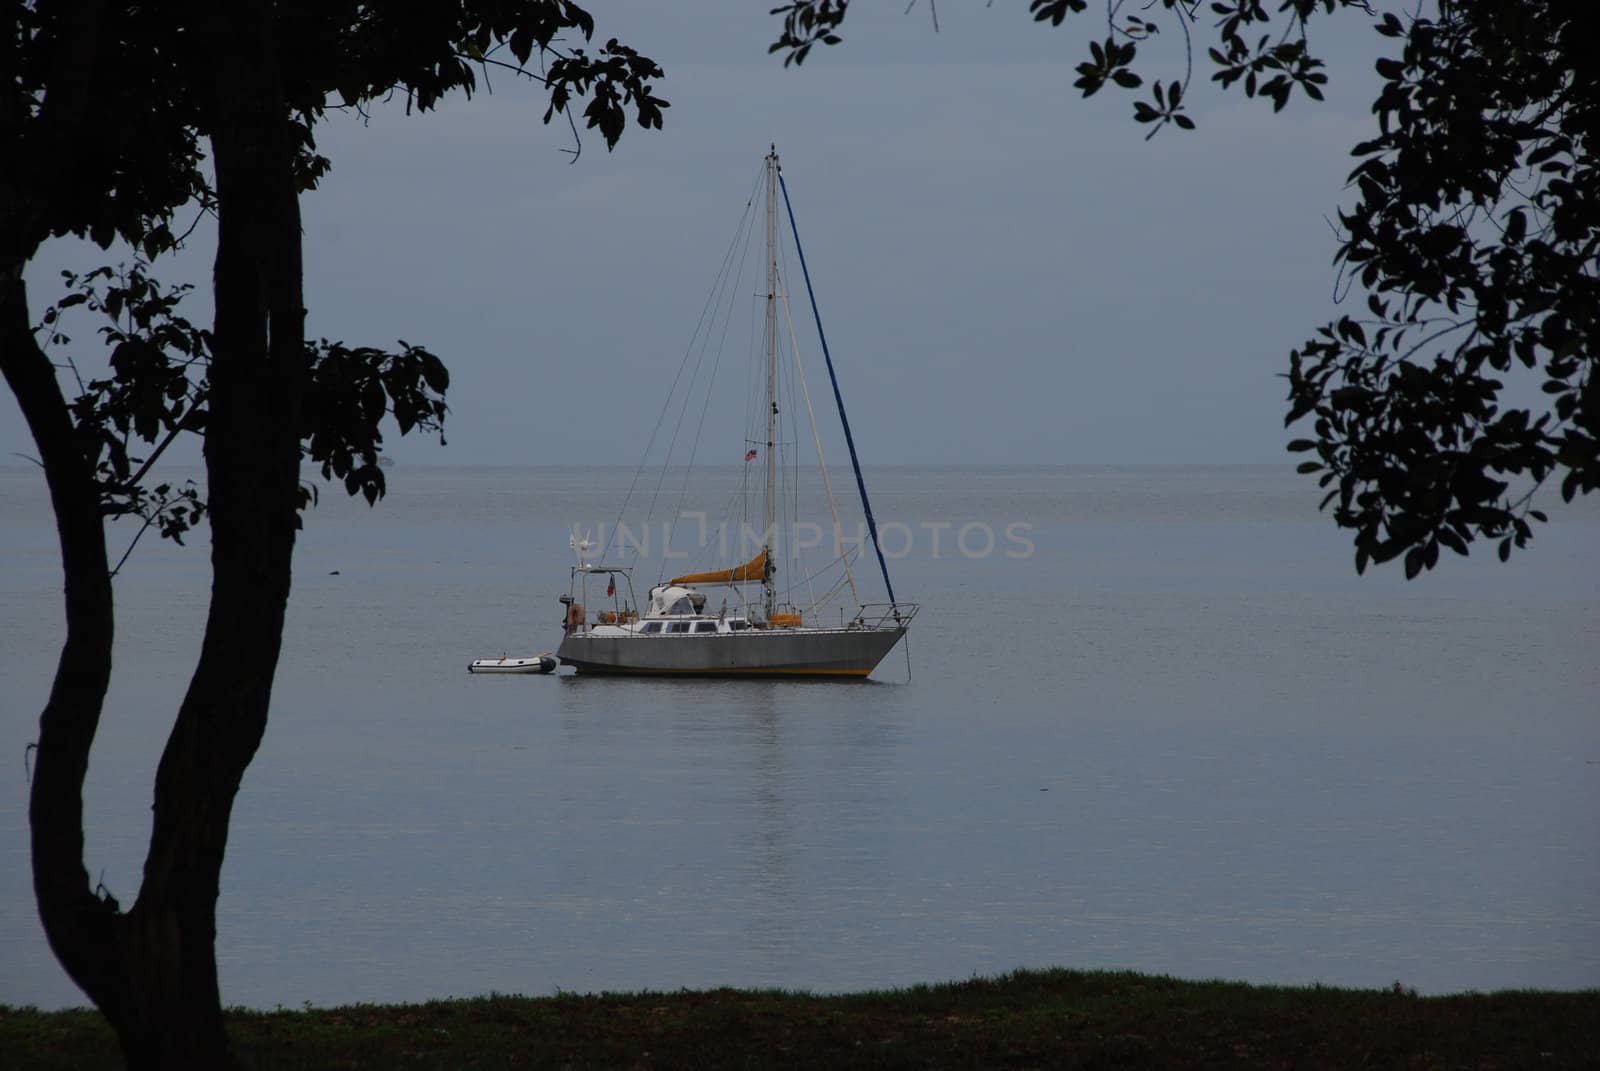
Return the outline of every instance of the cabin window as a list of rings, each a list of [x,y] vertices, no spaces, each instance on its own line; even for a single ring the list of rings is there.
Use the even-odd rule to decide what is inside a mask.
[[[694,631],[698,633],[713,633],[717,631],[715,622],[708,621],[696,623]]]
[[[662,629],[662,622],[648,622],[642,626],[641,631],[645,633],[659,633]]]
[[[667,624],[667,631],[670,633],[687,633],[690,629],[690,622],[672,622]]]
[[[750,628],[749,621],[742,619],[735,619],[728,622],[730,630],[735,631],[740,631]]]

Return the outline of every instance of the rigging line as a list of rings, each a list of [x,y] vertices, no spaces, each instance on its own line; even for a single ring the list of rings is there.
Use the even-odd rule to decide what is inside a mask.
[[[790,490],[792,498],[792,516],[789,529],[792,545],[791,552],[792,568],[796,575],[801,571],[803,564],[798,537],[798,525],[800,521],[801,474],[799,460],[798,433],[799,429],[796,425],[793,454],[789,455],[792,475]],[[795,360],[785,359],[783,366],[786,405],[792,409],[798,409],[798,393],[795,387]],[[787,274],[780,267],[777,299],[786,316],[788,311]],[[815,592],[808,579],[790,585],[791,594],[801,583],[805,584],[807,597],[815,599]],[[786,249],[779,234],[780,265],[786,264]],[[791,329],[790,344],[786,357],[794,358],[793,334]],[[774,331],[779,331],[775,322]]]
[[[814,619],[818,616],[819,612],[844,587],[844,582],[841,577],[819,600],[813,596],[811,603],[801,611],[803,615],[809,614]]]
[[[661,473],[648,512],[652,516],[674,450],[693,396],[699,372],[703,366],[706,352],[710,345],[711,334],[726,297],[736,283],[736,278],[728,273],[728,265],[726,261],[714,292],[709,317],[702,315],[701,322],[697,324],[692,344],[698,347],[697,357],[681,403],[677,420],[668,446]],[[739,268],[741,272],[746,256],[740,255]],[[748,234],[743,246],[748,250],[749,240]]]
[[[692,396],[693,387],[704,358],[704,349],[702,345],[699,351],[683,398],[679,405],[678,416],[675,422],[646,511],[645,524],[648,525],[654,517],[655,509],[669,469],[677,438],[682,426],[682,422]],[[658,569],[658,581],[665,574],[666,561],[663,556]]]
[[[792,504],[791,511],[791,534],[795,534],[795,527],[800,521],[800,506],[803,476],[800,465],[800,454],[797,422],[792,419],[787,423],[792,426],[795,435],[788,445],[793,448],[789,453]],[[786,400],[791,412],[797,412],[799,406],[795,401],[797,394],[794,385],[794,366],[792,361],[785,361]],[[801,563],[800,549],[797,545],[793,553],[796,569]],[[780,303],[786,299],[786,294],[780,292]]]
[[[807,584],[822,576],[837,564],[843,563],[848,569],[848,560],[853,550],[846,550],[843,554],[831,560],[807,578]],[[845,585],[842,577],[821,598],[814,601],[809,609],[813,612],[827,604],[840,590]]]
[[[726,349],[727,338],[731,325],[733,308],[738,281],[742,279],[751,243],[747,240],[744,244],[738,268],[735,273],[733,284],[725,290],[727,298],[726,314],[721,317],[722,327],[712,368],[707,381],[704,399],[680,490],[676,513],[681,516],[711,400],[717,374]]]
[[[801,582],[801,561],[796,544],[798,513],[794,503],[794,486],[797,478],[791,441],[781,438],[778,449],[779,471],[779,489],[778,500],[780,530],[783,534],[783,560],[785,564],[784,595],[787,602],[793,607],[796,592]]]
[[[800,520],[800,476],[798,440],[786,440],[786,451],[780,455],[784,459],[783,506],[788,513],[786,550],[791,572],[797,576],[801,571],[802,561],[797,536],[797,527]],[[776,274],[775,305],[787,307],[788,298],[787,287],[788,283],[786,250],[781,229],[775,235],[777,269]],[[779,380],[780,388],[784,393],[784,406],[779,418],[787,428],[790,422],[788,415],[797,395],[794,385],[794,363],[785,359],[782,366],[782,375]],[[795,592],[805,581],[796,579],[789,582],[786,591],[792,606]],[[778,325],[776,321],[777,311],[775,306],[773,330],[777,344]],[[790,445],[796,447],[791,454],[787,449]],[[814,595],[808,584],[808,593]]]
[[[748,310],[749,336],[746,343],[746,352],[753,356],[746,364],[746,440],[757,448],[760,461],[758,479],[766,470],[764,450],[766,442],[764,392],[764,347],[761,337],[764,333],[764,293],[751,292]],[[752,504],[747,496],[740,522],[747,524],[750,520]],[[748,496],[752,479],[750,465],[745,465],[745,491]]]
[[[720,278],[714,289],[714,300],[709,321],[703,312],[694,337],[699,340],[699,350],[663,460],[659,476],[647,510],[647,522],[652,518],[670,466],[673,453],[692,399],[699,372],[703,366],[706,351],[710,344],[710,333],[725,299],[737,288],[737,279],[728,274],[728,268],[732,249],[725,259]],[[744,244],[746,253],[739,258],[740,272],[746,260],[751,236],[747,232]],[[663,556],[658,569],[658,580],[665,577],[666,561]],[[706,332],[703,338],[700,333],[703,326]]]
[[[745,414],[744,437],[747,446],[759,445],[756,431],[757,415],[757,387],[756,362],[753,358],[745,362],[745,385],[743,414]],[[759,297],[752,292],[747,310],[749,334],[744,347],[744,353],[753,355],[757,353],[756,327],[758,318],[757,302]]]
[[[830,378],[866,519],[891,605],[896,602],[879,538],[876,521],[869,500],[836,374],[824,333],[816,300],[786,185],[780,169],[778,177],[791,227],[795,237],[796,248]]]
[[[718,522],[722,527],[717,545],[713,547],[709,543],[701,547],[699,556],[690,560],[691,564],[685,571],[697,572],[715,568],[728,563],[725,553],[730,549],[726,547],[726,525],[733,516],[733,508],[735,501],[743,497],[741,489],[736,486],[727,496],[718,515]],[[738,549],[733,552],[737,555],[734,562],[742,562],[746,560],[741,543]]]
[[[822,487],[827,491],[827,466],[822,461],[822,443],[816,430],[816,413],[811,412],[811,393],[805,382],[805,371],[800,363],[800,345],[795,337],[794,317],[789,305],[789,291],[785,289],[780,302],[784,315],[784,327],[789,328],[789,354],[792,359],[786,362],[790,404],[798,396],[805,400],[806,417],[811,425],[811,440],[818,451],[818,464],[822,472]],[[795,434],[795,476],[794,499],[795,523],[800,519],[800,444]],[[805,580],[806,594],[816,605],[816,591],[809,576]],[[795,554],[795,564],[800,564],[800,555],[796,549]],[[795,392],[795,382],[800,383],[800,389]],[[829,507],[835,506],[829,494]],[[835,514],[835,531],[837,531],[837,514]]]
[[[842,533],[842,527],[826,464],[823,450],[800,354],[800,350],[793,325],[791,307],[786,294],[783,304],[786,324],[789,332],[791,350],[812,433],[822,481],[834,528],[836,541]],[[844,560],[845,576],[850,588],[852,597],[859,605],[860,601],[847,555]]]
[[[759,298],[753,293],[747,309],[749,320],[749,336],[746,341],[745,352],[752,356],[746,361],[745,424],[745,440],[747,447],[742,457],[747,456],[751,447],[755,449],[760,466],[752,466],[752,459],[741,461],[740,533],[741,537],[741,554],[743,534],[750,524],[753,509],[752,496],[754,483],[763,478],[765,471],[765,435],[757,429],[758,396],[760,391],[756,372],[758,345]]]
[[[744,405],[742,410],[745,415],[744,440],[745,449],[741,453],[741,469],[740,484],[742,497],[739,519],[742,526],[748,522],[750,477],[749,449],[756,444],[754,429],[756,399],[754,385],[754,360],[747,360]],[[753,304],[750,310],[750,336],[746,342],[744,351],[747,355],[755,353]]]
[[[597,564],[603,564],[638,482],[663,423],[678,382],[691,354],[700,326],[698,322],[683,356],[644,452],[636,469],[611,532],[607,537]],[[760,173],[747,200],[744,212],[736,226],[735,233],[725,254],[718,275],[724,274],[739,240],[740,233],[753,224],[753,205],[755,197],[755,187],[761,179]],[[701,311],[701,322],[705,317],[712,298],[720,288],[714,279],[712,291]]]

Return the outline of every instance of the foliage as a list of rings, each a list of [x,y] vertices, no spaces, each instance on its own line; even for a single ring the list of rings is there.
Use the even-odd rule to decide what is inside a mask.
[[[1591,1067],[1600,1035],[1600,992],[1512,992],[1422,998],[1398,985],[1379,990],[1264,987],[1225,982],[1190,982],[1133,973],[1050,970],[891,991],[822,996],[796,992],[732,990],[478,998],[413,1004],[228,1012],[228,1025],[246,1066],[285,1069],[429,1067],[813,1067],[1158,1068],[1537,1067],[1557,1069]],[[90,1013],[0,1009],[0,1065],[20,1071],[43,1071],[112,1064],[112,1036]]]
[[[349,494],[361,493],[371,505],[385,493],[385,482],[377,452],[382,443],[381,423],[392,413],[402,435],[416,428],[439,431],[443,444],[442,425],[447,409],[443,399],[450,378],[442,361],[424,348],[400,341],[401,352],[393,353],[371,347],[351,347],[324,339],[308,347],[311,355],[305,407],[305,454],[313,462],[319,464],[323,478],[342,480]]]
[[[23,167],[30,153],[49,153],[58,137],[45,103],[69,36],[84,28],[62,9],[23,4],[17,14],[15,98],[23,105],[7,135],[14,145],[0,176],[18,195],[15,205],[32,206],[30,240],[73,234],[107,247],[119,236],[146,257],[126,272],[108,267],[66,277],[69,293],[45,312],[36,332],[58,349],[70,343],[56,317],[82,303],[113,321],[99,333],[112,349],[109,378],[82,382],[71,407],[83,450],[95,467],[107,515],[137,515],[176,541],[204,516],[205,504],[195,487],[145,484],[153,463],[179,432],[205,433],[204,372],[210,335],[172,313],[187,286],[165,289],[149,275],[149,260],[183,243],[174,219],[182,209],[213,215],[217,206],[201,145],[208,118],[181,48],[184,12],[169,5],[107,5],[99,32],[116,46],[96,50],[94,82],[118,90],[95,93],[82,137],[72,143],[77,165],[59,170]],[[428,111],[454,90],[471,96],[492,68],[539,82],[549,93],[544,123],[566,113],[575,99],[588,97],[583,118],[612,148],[622,134],[630,106],[640,126],[660,129],[668,102],[654,95],[652,80],[664,75],[657,63],[613,38],[594,53],[562,44],[563,34],[594,35],[593,16],[570,0],[524,0],[486,5],[467,0],[431,6],[425,15],[399,7],[304,1],[278,4],[285,79],[301,189],[312,189],[332,164],[315,152],[314,127],[329,109],[358,111],[398,90],[409,110]],[[404,343],[400,354],[324,341],[313,348],[306,456],[370,502],[383,495],[374,389],[383,393],[404,434],[417,426],[437,429],[446,411],[441,398],[448,378],[438,357]],[[327,391],[364,404],[350,406],[318,400]],[[155,447],[145,459],[130,456],[134,441]]]
[[[150,488],[143,478],[182,429],[203,433],[205,419],[203,370],[210,349],[210,333],[195,327],[174,311],[190,286],[166,288],[148,275],[142,262],[123,272],[104,266],[80,276],[68,271],[62,273],[70,292],[45,311],[36,334],[44,334],[47,346],[58,348],[72,344],[63,332],[65,311],[82,304],[108,321],[97,330],[110,352],[110,379],[78,380],[78,394],[69,405],[79,447],[94,474],[104,514],[113,517],[135,514],[145,519],[141,532],[155,523],[162,535],[181,543],[183,535],[204,515],[204,503],[192,481],[177,489],[165,483]],[[133,455],[139,443],[156,447],[145,458]],[[77,375],[77,364],[69,359],[68,364]]]
[[[1501,560],[1526,543],[1546,514],[1532,507],[1536,490],[1558,473],[1564,500],[1600,487],[1600,385],[1594,372],[1600,341],[1600,179],[1593,152],[1600,134],[1600,78],[1589,56],[1593,26],[1583,6],[1555,0],[1435,0],[1435,17],[1384,15],[1375,27],[1402,50],[1376,64],[1384,84],[1374,105],[1380,134],[1353,149],[1362,161],[1350,175],[1358,203],[1341,214],[1340,300],[1359,290],[1367,316],[1342,316],[1290,355],[1288,425],[1310,419],[1312,435],[1291,441],[1290,451],[1317,453],[1298,468],[1320,478],[1336,524],[1354,530],[1356,570],[1402,556],[1408,579],[1437,564],[1441,545],[1463,555],[1476,538],[1496,539]],[[1216,83],[1268,98],[1281,111],[1296,90],[1320,101],[1324,64],[1310,53],[1307,26],[1312,16],[1352,8],[1371,13],[1364,0],[1283,0],[1270,12],[1265,0],[1215,0],[1217,47],[1207,48]],[[1184,77],[1152,84],[1149,98],[1133,104],[1136,122],[1192,129],[1186,113],[1198,2],[1159,0],[1124,15],[1121,0],[1106,0],[1106,38],[1092,42],[1075,86],[1087,97],[1109,84],[1132,90],[1146,83],[1132,68],[1140,45],[1173,24],[1183,33]],[[817,42],[835,44],[850,0],[796,0],[774,9],[784,26],[772,50],[799,64]],[[1089,9],[1089,0],[1029,0],[1034,19],[1056,25]],[[1538,379],[1549,409],[1504,401],[1507,382]]]
[[[150,259],[182,241],[173,219],[184,206],[211,213],[216,207],[202,143],[216,116],[195,73],[193,13],[180,4],[16,4],[6,69],[10,101],[2,124],[8,151],[0,157],[0,182],[30,246],[49,236],[77,235],[106,248],[120,236]],[[331,163],[315,151],[314,126],[330,109],[359,111],[398,92],[409,110],[428,111],[455,90],[470,96],[494,69],[540,84],[549,95],[546,124],[585,97],[584,120],[614,147],[631,110],[640,127],[660,129],[668,102],[654,95],[654,82],[665,74],[656,62],[612,38],[594,52],[566,42],[569,34],[588,42],[596,29],[592,15],[571,0],[444,0],[420,8],[345,0],[284,0],[274,5],[277,43],[301,189],[312,189]],[[81,75],[92,106],[64,91],[64,83]]]
[[[1206,51],[1216,69],[1211,78],[1225,88],[1241,83],[1247,96],[1271,99],[1275,111],[1283,110],[1297,89],[1315,101],[1323,99],[1324,63],[1309,51],[1308,21],[1317,14],[1352,8],[1371,13],[1367,0],[1279,0],[1269,12],[1267,0],[1156,0],[1137,6],[1142,15],[1124,12],[1124,0],[1104,0],[1105,37],[1088,43],[1089,59],[1077,66],[1074,86],[1087,98],[1109,84],[1130,91],[1144,87],[1146,78],[1133,69],[1140,45],[1160,36],[1163,26],[1176,27],[1183,44],[1183,75],[1173,80],[1151,79],[1148,99],[1133,102],[1135,121],[1153,124],[1147,139],[1169,124],[1188,131],[1196,128],[1184,105],[1193,75],[1196,34],[1202,12],[1216,16],[1216,44]],[[847,15],[850,0],[791,0],[770,12],[783,17],[782,31],[768,51],[784,53],[784,65],[803,63],[815,44],[837,45],[842,39],[837,31]],[[1033,20],[1060,27],[1070,15],[1082,15],[1090,9],[1089,0],[1028,0]]]
[[[1384,17],[1379,32],[1401,44],[1401,54],[1377,63],[1384,84],[1375,106],[1381,133],[1353,150],[1362,161],[1351,174],[1359,201],[1339,216],[1344,232],[1336,261],[1367,296],[1367,318],[1341,317],[1291,355],[1288,425],[1310,418],[1314,437],[1291,442],[1290,450],[1317,454],[1300,471],[1319,473],[1337,524],[1355,530],[1356,569],[1403,555],[1408,578],[1437,563],[1440,545],[1464,555],[1475,538],[1497,539],[1500,559],[1526,544],[1543,513],[1531,507],[1534,491],[1558,472],[1564,500],[1600,486],[1600,174],[1593,153],[1600,140],[1600,76],[1591,60],[1593,33],[1582,10],[1555,0],[1443,1],[1435,19]],[[1551,407],[1543,413],[1501,399],[1511,380],[1539,380]]]
[[[362,111],[373,102],[400,91],[408,112],[431,110],[456,89],[470,97],[492,68],[538,82],[548,91],[547,123],[585,96],[584,120],[613,148],[623,132],[630,106],[640,127],[660,129],[668,102],[654,95],[652,81],[664,74],[654,61],[612,38],[594,53],[562,44],[567,32],[590,39],[596,26],[590,13],[568,0],[527,0],[486,5],[469,0],[431,5],[425,15],[402,7],[304,1],[278,4],[287,101],[300,189],[313,189],[332,163],[315,152],[314,126],[330,109]],[[96,94],[81,165],[64,171],[70,183],[16,165],[54,137],[45,107],[50,78],[67,36],[79,28],[68,15],[23,4],[17,23],[17,98],[26,103],[5,178],[26,192],[19,204],[38,204],[49,234],[87,237],[106,248],[119,235],[151,260],[183,242],[173,219],[182,208],[214,214],[216,203],[200,143],[208,118],[180,48],[184,14],[172,5],[108,5],[100,32],[118,46],[97,51],[96,80],[119,91]],[[47,310],[36,332],[58,349],[71,343],[56,318],[74,305],[86,304],[112,321],[99,332],[111,349],[110,378],[82,382],[71,408],[83,450],[95,468],[107,515],[138,515],[176,541],[204,515],[205,505],[196,488],[144,484],[152,464],[182,430],[204,435],[208,335],[172,312],[188,286],[163,291],[143,259],[130,270],[100,267],[81,276],[65,273],[69,294]],[[402,342],[399,354],[323,341],[311,348],[306,454],[323,472],[373,502],[384,493],[384,478],[377,461],[380,417],[392,411],[403,435],[416,427],[438,429],[446,412],[442,397],[449,377],[437,356]],[[135,440],[155,449],[143,460],[128,453]]]
[[[594,36],[595,20],[585,9],[569,0],[515,0],[487,4],[473,0],[451,0],[429,4],[425,11],[401,5],[374,5],[356,0],[301,0],[285,5],[285,29],[297,42],[296,52],[286,68],[287,92],[292,109],[308,129],[323,115],[328,98],[336,93],[345,108],[358,110],[397,91],[404,95],[406,110],[428,111],[457,89],[469,97],[477,90],[479,73],[489,87],[491,69],[542,84],[550,100],[542,121],[566,114],[575,98],[589,98],[583,114],[587,128],[598,129],[609,148],[614,147],[624,130],[630,105],[639,127],[660,129],[668,102],[654,95],[653,81],[665,73],[654,61],[612,37],[596,51],[564,44],[564,35],[575,33],[587,42]]]
[[[0,187],[6,191],[4,253],[28,252],[47,236],[87,236],[104,248],[120,235],[152,255],[172,242],[171,217],[179,205],[211,203],[210,186],[201,167],[203,109],[185,75],[184,37],[176,33],[174,5],[11,3],[13,21],[3,65],[8,99],[0,118],[6,151],[0,154]]]
[[[207,372],[214,338],[179,314],[177,306],[192,286],[165,287],[149,275],[147,263],[138,260],[129,268],[100,267],[82,275],[62,272],[70,292],[45,311],[36,332],[49,347],[69,347],[73,340],[63,332],[69,310],[81,305],[107,320],[97,331],[109,352],[109,378],[78,382],[78,394],[69,405],[80,448],[93,471],[106,517],[137,515],[164,536],[178,541],[205,516],[205,500],[192,480],[177,488],[167,483],[149,486],[144,478],[181,432],[203,435],[209,414]],[[386,482],[379,460],[383,423],[391,414],[402,436],[418,429],[442,432],[449,375],[441,359],[424,348],[401,341],[398,353],[322,340],[307,345],[308,374],[304,404],[303,454],[329,479],[339,479],[351,495],[359,493],[372,505],[386,492]],[[303,502],[315,501],[314,489],[307,487]],[[76,374],[78,365],[68,357],[66,363]]]

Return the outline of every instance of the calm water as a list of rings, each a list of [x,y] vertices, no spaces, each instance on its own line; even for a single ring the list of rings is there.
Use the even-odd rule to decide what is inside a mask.
[[[870,685],[469,677],[469,658],[553,648],[566,577],[568,525],[610,524],[631,471],[395,468],[388,500],[374,513],[325,493],[304,534],[272,722],[236,807],[218,926],[225,1000],[255,1006],[400,1000],[487,992],[765,985],[837,990],[964,977],[1024,966],[1124,967],[1194,977],[1381,987],[1397,979],[1423,991],[1600,985],[1600,510],[1568,509],[1507,567],[1487,554],[1410,585],[1389,573],[1355,579],[1345,538],[1314,513],[1315,488],[1274,468],[879,470],[872,475],[880,516],[905,523],[896,591],[925,605],[911,636],[911,679],[898,649]],[[89,871],[127,904],[138,887],[154,766],[197,644],[207,583],[205,545],[178,549],[148,541],[120,579],[116,676],[87,786]],[[27,868],[23,756],[55,662],[62,621],[53,533],[37,474],[19,467],[0,474],[0,723],[11,757],[0,766],[0,1003],[81,1003],[48,953],[34,914]],[[954,544],[963,525],[982,523],[998,535],[993,553],[965,555]],[[1009,558],[1005,526],[1022,523],[1033,554]]]

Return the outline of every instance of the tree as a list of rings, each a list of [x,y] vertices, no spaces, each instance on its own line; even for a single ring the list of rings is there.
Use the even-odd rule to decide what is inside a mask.
[[[374,501],[384,490],[376,459],[378,419],[390,410],[406,426],[437,427],[447,378],[437,357],[403,343],[401,353],[305,342],[298,198],[330,165],[314,152],[313,127],[330,106],[358,108],[393,91],[422,111],[453,90],[473,91],[476,72],[495,65],[541,82],[550,97],[545,122],[586,97],[585,120],[614,146],[631,107],[639,125],[659,128],[665,103],[651,92],[660,67],[614,39],[595,53],[560,44],[559,34],[593,35],[593,19],[569,0],[437,3],[418,8],[340,0],[242,0],[229,4],[18,3],[0,55],[6,90],[0,121],[0,366],[35,439],[57,522],[65,582],[67,634],[37,740],[29,813],[36,899],[51,950],[116,1029],[130,1068],[223,1066],[232,1062],[221,1020],[214,951],[216,901],[232,803],[265,729],[290,583],[295,534],[309,494],[298,478],[303,454]],[[176,537],[203,514],[210,518],[213,585],[202,648],[156,774],[152,835],[138,897],[128,910],[90,885],[83,859],[82,786],[109,679],[115,614],[103,519],[131,511]],[[88,383],[70,403],[34,329],[22,272],[47,236],[84,235],[105,246],[120,237],[153,258],[175,245],[173,219],[185,204],[216,213],[215,323],[201,332],[175,314],[178,293],[159,286],[142,270],[91,273],[42,320],[47,342],[60,336],[60,310],[88,303],[113,319],[112,378]],[[128,451],[187,432],[204,435],[205,496],[146,486],[151,456],[135,471]]]
[[[1600,135],[1600,77],[1588,54],[1594,31],[1585,6],[1556,0],[1435,0],[1430,17],[1384,15],[1375,26],[1401,50],[1376,64],[1384,83],[1374,106],[1379,134],[1354,148],[1355,207],[1340,213],[1341,301],[1359,288],[1366,316],[1343,315],[1289,354],[1287,426],[1309,421],[1312,435],[1289,442],[1291,452],[1315,452],[1298,470],[1318,476],[1336,525],[1353,530],[1356,569],[1402,557],[1408,579],[1437,564],[1441,545],[1465,556],[1475,538],[1496,539],[1501,560],[1531,539],[1535,492],[1557,475],[1564,500],[1600,487],[1600,175],[1593,158]],[[1218,0],[1205,8],[1217,17],[1212,80],[1286,107],[1295,90],[1321,100],[1325,65],[1310,52],[1310,19],[1351,8],[1371,14],[1365,0],[1284,0],[1269,11],[1264,0]],[[1184,77],[1154,84],[1132,108],[1136,122],[1191,131],[1196,125],[1186,111],[1201,4],[1192,0],[1162,0],[1125,15],[1121,0],[1105,0],[1105,37],[1091,42],[1076,85],[1087,98],[1107,86],[1138,91],[1146,82],[1133,68],[1140,45],[1175,26],[1183,42]],[[778,7],[783,29],[772,50],[799,64],[816,44],[837,45],[850,0],[796,0]],[[1089,0],[1029,0],[1034,19],[1056,25],[1089,9]],[[1507,401],[1503,395],[1510,379],[1541,381],[1548,409]]]
[[[1600,75],[1591,61],[1592,25],[1579,5],[1521,0],[1467,3],[1442,0],[1435,19],[1384,17],[1379,32],[1404,44],[1400,55],[1377,63],[1385,84],[1375,104],[1380,135],[1355,147],[1357,204],[1339,217],[1345,230],[1336,260],[1367,295],[1367,319],[1342,317],[1290,355],[1290,423],[1312,416],[1314,438],[1294,441],[1289,449],[1317,453],[1300,471],[1320,473],[1337,524],[1355,530],[1356,568],[1403,556],[1407,578],[1436,565],[1441,545],[1463,555],[1478,536],[1496,540],[1502,561],[1531,537],[1533,494],[1557,472],[1564,500],[1600,485],[1600,179],[1592,151],[1600,144]],[[1504,382],[1512,377],[1539,377],[1551,407],[1542,413],[1500,400]]]
[[[1276,112],[1286,107],[1296,88],[1314,100],[1321,100],[1325,63],[1310,52],[1309,22],[1315,14],[1351,8],[1370,13],[1369,0],[1281,0],[1270,13],[1262,0],[1215,0],[1207,6],[1196,0],[1152,0],[1137,7],[1142,14],[1123,13],[1124,0],[1104,0],[1105,37],[1090,41],[1088,59],[1076,67],[1079,78],[1074,84],[1087,98],[1109,85],[1128,91],[1142,88],[1146,80],[1133,69],[1140,45],[1158,38],[1164,25],[1176,27],[1184,48],[1184,73],[1180,80],[1151,82],[1148,101],[1137,100],[1132,108],[1136,122],[1153,124],[1147,139],[1169,124],[1184,130],[1196,129],[1183,104],[1192,80],[1196,21],[1203,8],[1217,16],[1217,46],[1207,51],[1217,70],[1212,78],[1226,88],[1239,82],[1248,96],[1270,99]],[[790,0],[771,11],[783,17],[783,29],[768,52],[784,52],[784,64],[802,64],[816,44],[837,45],[843,40],[838,31],[848,13],[850,0]],[[1035,21],[1060,26],[1070,16],[1088,12],[1089,0],[1028,0]],[[936,0],[927,0],[937,29]]]

